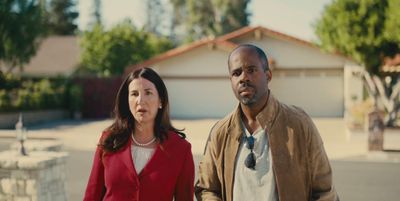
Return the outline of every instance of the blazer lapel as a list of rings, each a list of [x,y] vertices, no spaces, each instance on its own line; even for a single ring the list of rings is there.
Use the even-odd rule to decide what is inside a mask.
[[[155,151],[153,155],[143,169],[139,175],[141,177],[143,177],[147,175],[160,169],[163,165],[167,164],[169,156],[167,151],[168,145],[168,141],[171,139],[167,139],[162,145],[158,144]]]
[[[128,139],[130,139],[125,146],[120,152],[116,153],[117,158],[125,165],[128,170],[131,176],[132,175],[137,175],[136,171],[135,170],[132,158],[131,150],[131,146],[132,142],[130,138]]]

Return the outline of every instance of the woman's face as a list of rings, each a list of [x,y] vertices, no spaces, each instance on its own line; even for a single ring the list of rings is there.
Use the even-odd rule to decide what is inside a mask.
[[[129,107],[132,114],[136,122],[141,123],[147,123],[151,122],[154,123],[155,118],[157,114],[158,110],[161,105],[161,101],[155,85],[147,79],[139,77],[139,78],[132,80],[128,87],[128,97]]]

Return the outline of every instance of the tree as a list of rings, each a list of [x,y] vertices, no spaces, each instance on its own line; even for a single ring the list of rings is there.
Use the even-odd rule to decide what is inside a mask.
[[[316,34],[320,41],[323,48],[330,52],[340,52],[352,58],[358,62],[366,66],[367,70],[372,73],[377,74],[381,65],[383,56],[393,54],[393,47],[399,45],[398,42],[387,36],[388,32],[399,36],[400,32],[395,33],[387,28],[387,17],[389,8],[395,10],[400,8],[388,7],[388,0],[336,0],[326,7],[321,17],[316,25]]]
[[[17,65],[22,72],[22,66],[29,61],[31,57],[35,55],[38,46],[40,42],[40,38],[44,35],[45,27],[43,15],[43,11],[42,11],[38,1],[32,0],[2,0],[0,3],[0,60],[5,66],[6,72],[11,72]]]
[[[93,29],[84,33],[81,44],[83,51],[81,58],[81,67],[90,72],[102,76],[118,75],[122,74],[127,66],[141,62],[159,53],[172,48],[172,43],[168,40],[142,30],[137,30],[130,21],[125,21],[106,31],[103,26],[99,24],[95,25]]]
[[[389,86],[391,90],[385,90],[381,79],[378,79],[379,69],[383,64],[384,58],[391,57],[400,53],[400,24],[399,20],[400,0],[336,0],[326,7],[321,18],[317,21],[316,28],[316,34],[320,41],[322,47],[329,52],[339,52],[352,58],[356,61],[365,66],[368,73],[362,75],[366,88],[375,101],[376,108],[379,102],[385,109],[388,114],[386,120],[386,124],[392,126],[396,119],[398,111],[400,108],[399,94],[400,90],[400,81]],[[391,91],[391,93],[386,93],[386,91]],[[369,72],[376,75],[370,75]]]
[[[388,0],[388,8],[386,13],[385,30],[385,37],[396,42],[398,44],[400,44],[400,18],[400,12],[397,10],[400,9],[400,0]]]
[[[162,20],[165,19],[165,11],[164,6],[161,1],[162,0],[146,0],[146,22],[145,27],[144,27],[146,31],[151,32],[160,36],[162,32],[165,24],[165,21]]]
[[[93,9],[92,16],[93,20],[92,24],[94,25],[95,24],[102,24],[101,9],[101,0],[93,0]]]
[[[75,2],[72,0],[51,0],[49,10],[47,14],[48,22],[48,26],[49,32],[50,34],[59,35],[72,35],[76,32],[78,27],[76,24],[75,20],[78,18],[79,14],[75,9]]]
[[[187,13],[185,4],[185,0],[170,0],[172,7],[171,23],[170,28],[170,38],[176,43],[178,43],[183,40],[180,38],[183,38],[187,36],[180,37],[180,35],[185,35],[183,34],[178,34],[180,33],[184,33],[185,31],[184,23],[184,19],[186,19]]]
[[[174,16],[172,24],[174,26],[181,23],[185,25],[187,33],[188,33],[187,38],[189,41],[205,37],[222,35],[224,34],[240,28],[249,24],[248,18],[250,14],[246,11],[249,0],[206,0],[202,1],[190,0],[186,1],[178,0],[170,0],[174,10]]]

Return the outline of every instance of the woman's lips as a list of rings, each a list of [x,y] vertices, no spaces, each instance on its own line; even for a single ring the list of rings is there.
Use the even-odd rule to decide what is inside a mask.
[[[138,113],[144,113],[148,111],[144,109],[140,109],[139,108]]]

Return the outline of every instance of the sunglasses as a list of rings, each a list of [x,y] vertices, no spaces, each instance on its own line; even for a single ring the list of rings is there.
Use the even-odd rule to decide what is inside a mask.
[[[247,143],[247,148],[250,149],[250,153],[248,155],[245,160],[245,166],[250,169],[255,169],[256,162],[255,157],[255,155],[253,151],[254,145],[254,137],[252,136],[248,136],[250,137],[246,137]]]

